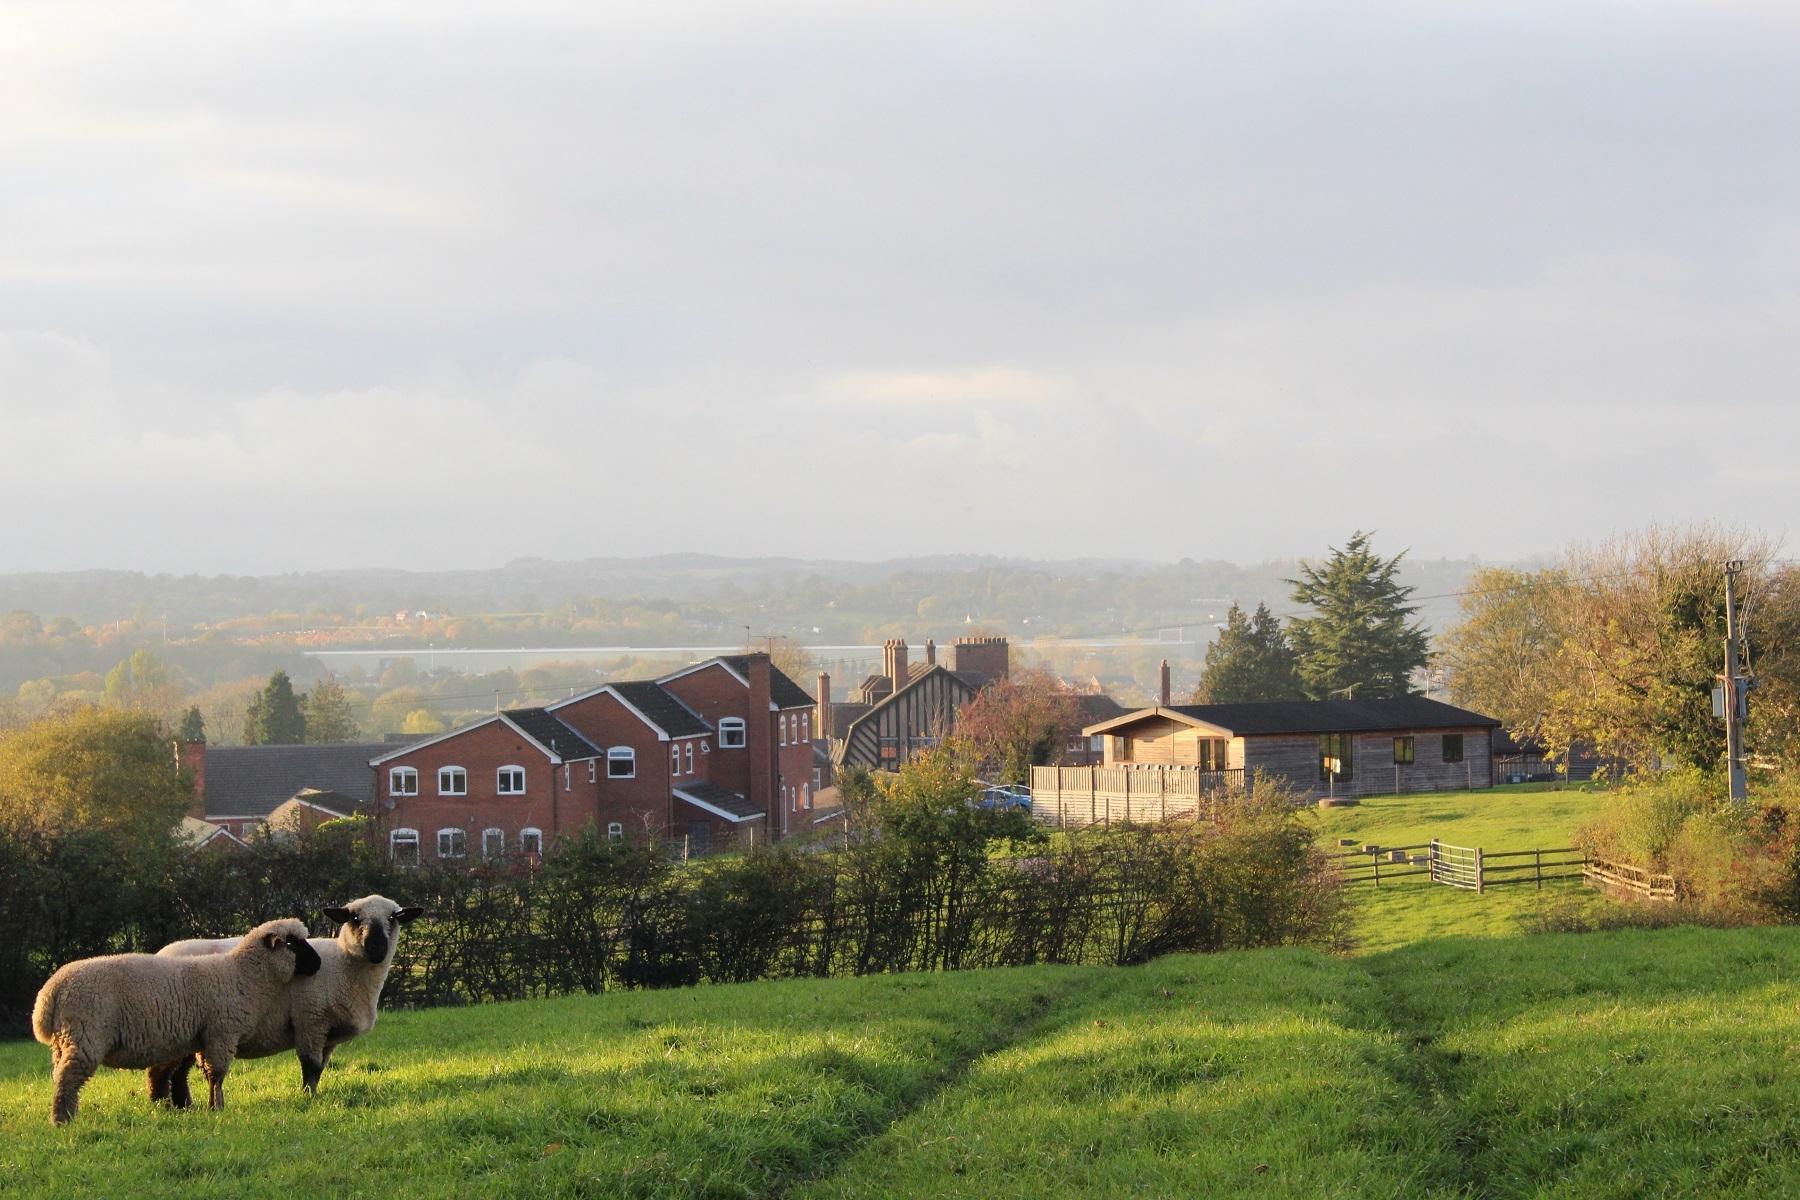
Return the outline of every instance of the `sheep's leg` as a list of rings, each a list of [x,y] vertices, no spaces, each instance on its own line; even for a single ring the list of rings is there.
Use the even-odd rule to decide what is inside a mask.
[[[301,1065],[303,1089],[310,1094],[316,1094],[318,1084],[331,1049],[329,1045],[322,1045],[303,1038],[296,1038],[296,1052]]]
[[[193,1105],[189,1082],[189,1074],[196,1061],[196,1055],[189,1054],[177,1062],[171,1069],[172,1073],[169,1082],[169,1101],[176,1109],[186,1109]]]
[[[220,1110],[224,1107],[223,1084],[234,1057],[234,1051],[223,1046],[211,1046],[200,1054],[201,1070],[209,1085],[209,1109]]]
[[[72,1120],[78,1109],[80,1089],[98,1068],[98,1060],[84,1056],[69,1048],[59,1047],[53,1064],[53,1097],[51,1124],[60,1126]]]

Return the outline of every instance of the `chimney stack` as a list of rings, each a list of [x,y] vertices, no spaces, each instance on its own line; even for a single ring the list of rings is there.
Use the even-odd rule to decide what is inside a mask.
[[[749,771],[748,800],[767,815],[767,827],[772,839],[785,831],[785,812],[778,811],[775,781],[776,763],[774,749],[776,715],[771,713],[771,661],[768,653],[753,653],[746,656],[747,673],[749,686],[747,724]]]
[[[897,692],[906,686],[909,674],[908,665],[908,646],[904,639],[895,638],[884,643],[884,672],[892,682],[892,692]]]
[[[1006,637],[987,637],[965,636],[956,638],[951,647],[951,670],[958,674],[968,673],[979,677],[983,684],[1006,679],[1009,674],[1009,647]]]
[[[1163,706],[1169,706],[1171,698],[1171,675],[1169,662],[1165,657],[1160,663],[1160,675],[1159,704]]]
[[[925,663],[928,667],[936,665],[937,660],[936,653],[935,641],[929,638],[925,644]]]
[[[203,739],[193,741],[177,739],[174,745],[175,764],[179,775],[185,776],[191,784],[193,796],[186,814],[201,819],[205,819],[205,769],[207,744]]]
[[[831,735],[831,677],[828,671],[820,671],[818,675],[816,706],[813,734],[816,739],[829,739]]]

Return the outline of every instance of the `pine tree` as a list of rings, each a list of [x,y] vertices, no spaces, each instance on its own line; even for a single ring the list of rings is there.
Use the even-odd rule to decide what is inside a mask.
[[[288,675],[282,670],[277,670],[271,676],[263,691],[253,700],[245,719],[245,743],[251,745],[300,744],[306,740],[306,718]]]
[[[1203,674],[1193,696],[1194,703],[1231,703],[1297,699],[1303,696],[1294,653],[1280,625],[1264,604],[1259,603],[1252,618],[1233,602],[1228,612],[1226,627],[1206,652]]]
[[[1302,567],[1302,578],[1286,580],[1295,587],[1291,598],[1314,609],[1316,616],[1290,619],[1290,639],[1297,656],[1300,679],[1306,694],[1317,700],[1344,693],[1357,698],[1395,697],[1412,693],[1411,673],[1427,664],[1429,640],[1421,625],[1408,622],[1418,608],[1407,603],[1412,591],[1395,580],[1403,553],[1385,560],[1370,549],[1370,534],[1358,530],[1342,549],[1333,548],[1327,562],[1320,568]]]
[[[339,743],[356,741],[359,732],[346,691],[334,676],[328,674],[316,683],[304,701],[305,725],[305,740],[310,743]]]

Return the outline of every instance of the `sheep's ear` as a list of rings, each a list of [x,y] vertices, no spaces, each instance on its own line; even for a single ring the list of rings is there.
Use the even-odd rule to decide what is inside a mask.
[[[399,923],[404,924],[424,915],[425,910],[420,906],[401,908],[395,915],[395,920]]]
[[[348,923],[353,915],[349,909],[344,907],[332,907],[323,909],[323,914],[334,923],[341,924]]]
[[[283,935],[276,933],[270,933],[265,935],[262,941],[266,948],[272,951],[280,948],[285,942]]]

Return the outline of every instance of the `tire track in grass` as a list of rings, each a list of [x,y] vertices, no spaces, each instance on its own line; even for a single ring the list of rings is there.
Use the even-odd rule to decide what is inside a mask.
[[[1078,1006],[1104,990],[1118,986],[1114,977],[1122,968],[1075,968],[1078,972],[1031,995],[1031,1009],[1014,1022],[997,1022],[992,1035],[953,1058],[931,1082],[886,1113],[880,1126],[869,1131],[862,1139],[834,1147],[819,1156],[807,1171],[794,1173],[764,1194],[772,1200],[778,1200],[791,1192],[832,1177],[849,1158],[943,1094],[960,1084],[980,1062],[1060,1026],[1067,1017],[1067,1010]]]

